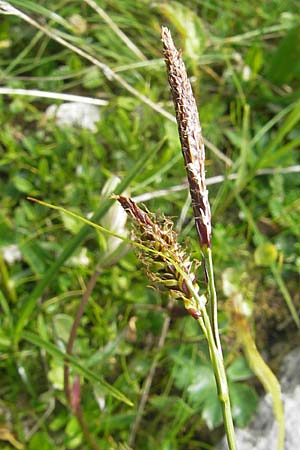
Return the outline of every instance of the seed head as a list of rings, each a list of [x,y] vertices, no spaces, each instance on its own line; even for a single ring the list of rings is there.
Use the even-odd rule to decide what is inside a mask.
[[[163,218],[159,223],[154,216],[151,216],[140,208],[129,198],[122,196],[116,196],[117,199],[128,214],[133,219],[134,227],[134,240],[150,250],[150,251],[141,250],[139,254],[140,259],[146,268],[147,274],[150,279],[155,285],[162,286],[168,289],[172,297],[182,299],[187,310],[191,314],[196,318],[200,317],[199,307],[194,298],[190,286],[193,285],[193,291],[199,293],[199,287],[196,281],[194,271],[197,264],[188,257],[185,250],[177,241],[177,236],[173,228],[173,224],[171,220]]]

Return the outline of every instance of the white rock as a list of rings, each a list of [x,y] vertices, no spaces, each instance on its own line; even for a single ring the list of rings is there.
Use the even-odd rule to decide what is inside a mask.
[[[93,132],[97,132],[97,123],[100,119],[100,112],[98,106],[83,103],[73,102],[67,102],[69,103],[64,103],[58,106],[56,105],[50,105],[47,109],[45,113],[47,118],[55,118],[56,123],[61,127],[68,126],[74,127],[78,126],[82,128],[91,130]]]
[[[18,246],[14,244],[10,245],[9,245],[2,248],[2,252],[4,260],[9,264],[13,264],[16,261],[18,261],[22,259],[22,255],[20,250]]]

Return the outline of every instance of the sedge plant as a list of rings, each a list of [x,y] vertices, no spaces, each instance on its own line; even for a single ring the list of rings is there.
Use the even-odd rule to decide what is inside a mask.
[[[218,328],[217,307],[217,296],[215,287],[213,261],[211,245],[211,216],[205,177],[205,148],[196,104],[183,60],[173,41],[169,29],[162,27],[162,40],[169,83],[174,103],[181,146],[185,164],[199,244],[203,259],[202,265],[207,285],[206,292],[201,293],[196,278],[195,269],[200,264],[191,260],[185,249],[179,245],[171,220],[163,218],[159,220],[153,215],[143,210],[129,198],[121,195],[115,197],[133,220],[134,226],[134,241],[140,245],[139,257],[146,268],[148,276],[154,285],[166,287],[171,297],[181,299],[187,312],[198,322],[207,340],[221,405],[228,444],[230,450],[236,450],[235,436],[230,403],[229,393]]]

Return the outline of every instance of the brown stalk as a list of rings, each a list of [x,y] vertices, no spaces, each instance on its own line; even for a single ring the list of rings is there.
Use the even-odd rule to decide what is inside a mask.
[[[99,446],[97,445],[96,441],[90,432],[87,424],[84,418],[80,403],[80,385],[78,385],[78,392],[75,394],[79,397],[74,401],[74,397],[75,393],[72,390],[70,386],[70,379],[69,366],[67,360],[64,363],[64,390],[67,401],[71,409],[76,416],[82,430],[85,438],[88,443],[93,450],[100,450]],[[71,330],[67,345],[66,353],[71,356],[73,351],[73,346],[75,341],[80,323],[82,317],[89,298],[95,286],[97,279],[101,273],[96,269],[89,281],[88,285],[79,305]],[[73,406],[76,401],[76,407]]]

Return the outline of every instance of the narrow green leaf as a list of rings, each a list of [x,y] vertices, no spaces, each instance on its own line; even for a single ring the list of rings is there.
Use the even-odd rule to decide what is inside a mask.
[[[97,375],[96,374],[79,363],[75,357],[64,353],[59,350],[56,346],[49,342],[42,339],[36,334],[29,332],[23,331],[20,337],[25,340],[43,349],[54,357],[63,360],[67,360],[71,366],[87,379],[92,382],[97,382],[101,384],[109,393],[117,399],[125,403],[130,406],[133,406],[133,404],[124,394],[114,387],[108,383],[102,378]]]
[[[262,127],[259,130],[255,135],[251,141],[251,145],[254,145],[263,139],[264,136],[278,123],[294,108],[295,104],[296,103],[292,103],[285,108],[283,109],[273,117]]]

